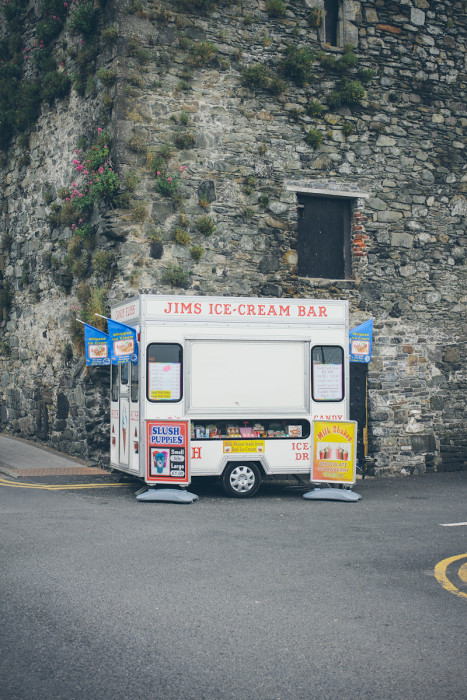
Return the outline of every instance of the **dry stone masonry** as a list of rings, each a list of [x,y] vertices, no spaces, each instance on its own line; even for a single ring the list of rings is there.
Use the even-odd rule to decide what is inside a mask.
[[[465,168],[466,2],[453,0],[345,0],[336,3],[335,26],[330,26],[332,5],[321,0],[220,0],[91,2],[99,31],[77,35],[64,26],[50,45],[59,70],[75,82],[68,94],[42,103],[38,115],[22,132],[15,131],[1,161],[0,273],[0,430],[38,440],[81,457],[108,460],[108,369],[86,369],[69,322],[99,292],[108,304],[139,292],[343,298],[351,301],[351,325],[375,318],[374,356],[369,368],[369,470],[375,474],[402,474],[466,468],[466,258],[467,176]],[[348,273],[338,278],[300,275],[300,203],[304,198],[330,197],[350,204]],[[64,195],[80,175],[74,168],[75,148],[83,154],[94,141],[99,127],[109,134],[110,159],[122,182],[118,198],[95,203],[87,223],[92,227],[92,246],[77,249],[74,224],[63,215]],[[42,2],[31,0],[22,18],[22,46],[32,44],[45,12]],[[6,38],[11,30],[4,15],[0,17],[0,38]],[[33,79],[36,68],[25,60],[24,75]]]

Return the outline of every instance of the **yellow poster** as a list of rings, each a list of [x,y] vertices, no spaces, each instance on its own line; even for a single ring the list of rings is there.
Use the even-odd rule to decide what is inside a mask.
[[[224,453],[263,453],[265,450],[265,444],[264,440],[225,440],[223,443],[223,449]]]
[[[311,481],[350,484],[354,484],[356,480],[357,421],[319,421],[313,421],[313,447]]]

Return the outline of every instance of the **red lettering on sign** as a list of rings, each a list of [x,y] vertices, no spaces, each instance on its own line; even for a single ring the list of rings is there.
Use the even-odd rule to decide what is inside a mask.
[[[201,447],[193,447],[192,445],[192,459],[201,459]]]
[[[293,442],[292,445],[292,451],[309,450],[311,445],[307,442],[299,442],[297,443]]]

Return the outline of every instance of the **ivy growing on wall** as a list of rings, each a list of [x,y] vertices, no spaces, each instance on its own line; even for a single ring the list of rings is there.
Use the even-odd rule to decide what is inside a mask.
[[[29,5],[21,0],[3,1],[2,9],[7,25],[7,34],[0,42],[0,149],[6,150],[14,136],[28,130],[38,117],[43,103],[51,104],[57,99],[62,99],[68,95],[73,81],[80,93],[84,95],[86,81],[90,73],[90,65],[96,57],[96,47],[85,47],[86,42],[93,42],[101,12],[92,0],[42,0],[41,7],[42,13],[41,18],[35,26],[35,38],[25,45],[22,35]],[[75,55],[77,66],[76,76],[68,75],[63,62],[58,63],[54,55],[54,48],[57,37],[64,29],[72,34],[81,36],[82,48]]]

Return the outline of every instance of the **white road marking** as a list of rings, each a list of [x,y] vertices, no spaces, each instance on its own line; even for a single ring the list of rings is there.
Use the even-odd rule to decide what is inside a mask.
[[[461,522],[457,523],[452,523],[440,524],[440,526],[447,527],[466,526],[467,526],[467,522]]]

